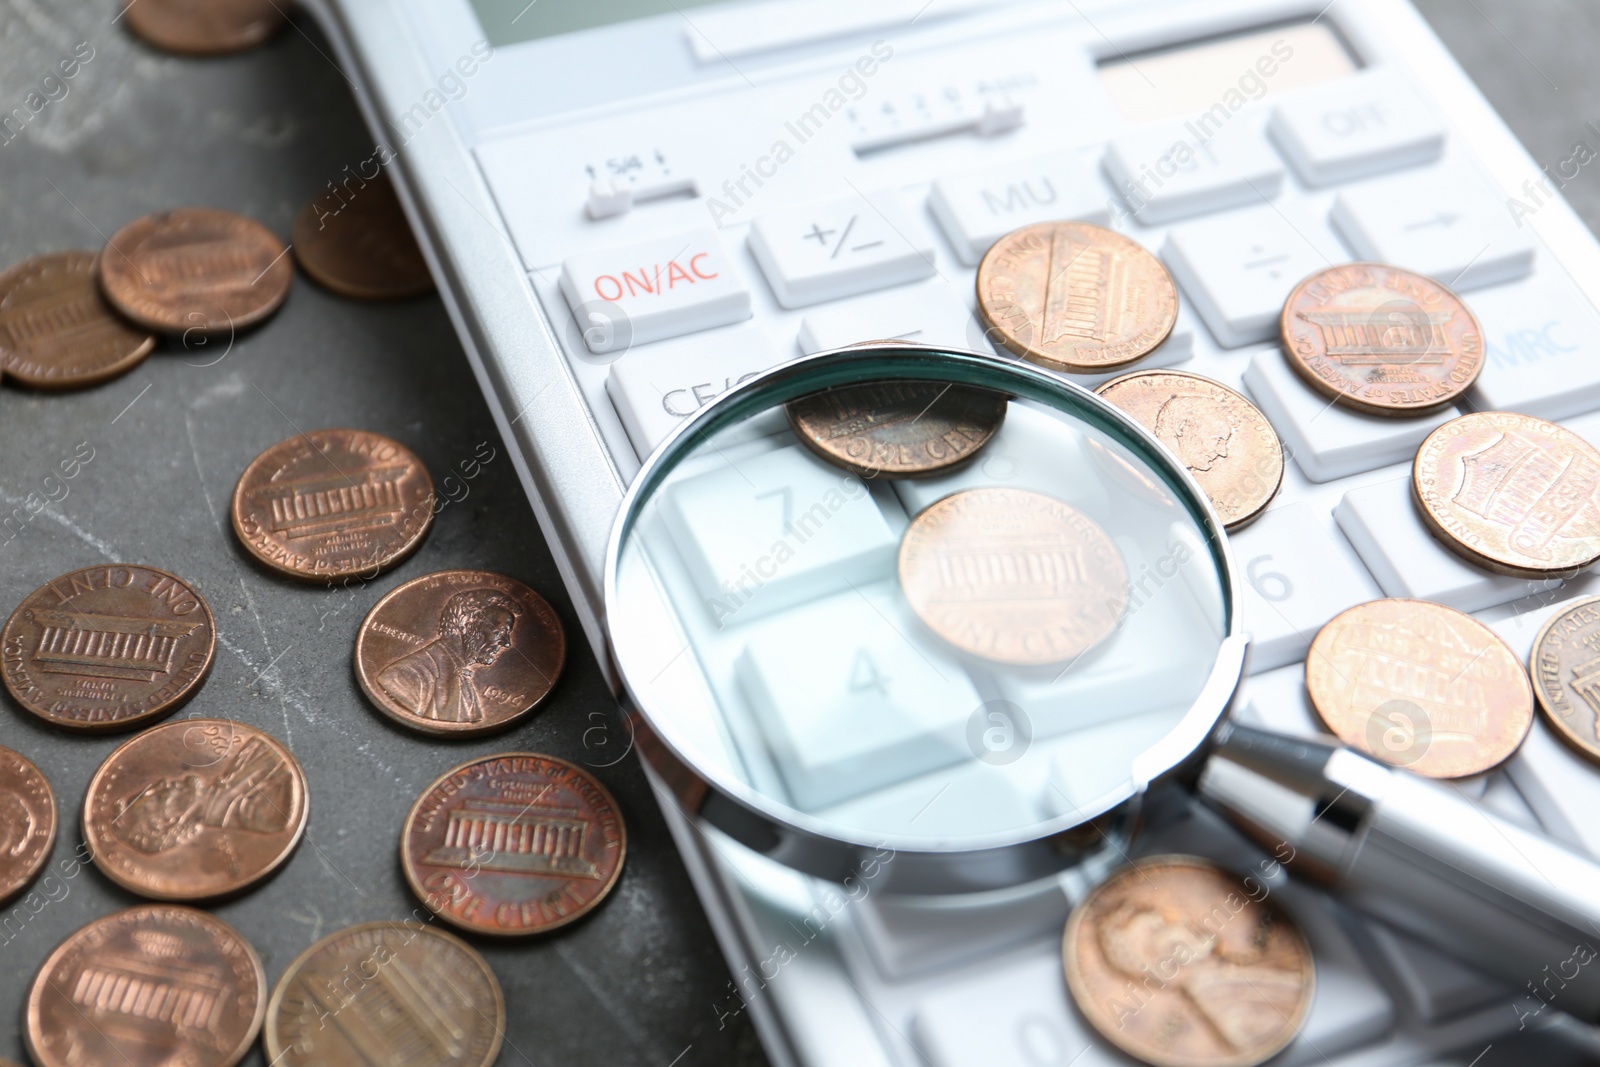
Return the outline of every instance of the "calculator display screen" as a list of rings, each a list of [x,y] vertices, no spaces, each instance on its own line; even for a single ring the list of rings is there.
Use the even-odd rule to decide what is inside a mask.
[[[726,0],[531,0],[472,0],[472,5],[492,45],[504,46],[647,17],[680,12],[684,9],[708,6]]]

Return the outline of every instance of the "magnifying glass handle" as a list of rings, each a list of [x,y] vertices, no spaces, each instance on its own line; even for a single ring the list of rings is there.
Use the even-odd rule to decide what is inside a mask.
[[[1270,850],[1292,872],[1324,883],[1353,907],[1413,934],[1481,970],[1504,979],[1524,998],[1515,1008],[1521,1016],[1538,1016],[1547,1006],[1590,1022],[1600,1021],[1600,862],[1493,815],[1446,786],[1378,763],[1348,749],[1226,723],[1199,781],[1200,796]]]

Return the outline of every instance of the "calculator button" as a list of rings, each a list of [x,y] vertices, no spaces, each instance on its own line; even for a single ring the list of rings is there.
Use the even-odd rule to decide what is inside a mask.
[[[1443,151],[1445,132],[1441,120],[1402,76],[1378,69],[1284,96],[1274,110],[1267,129],[1306,184],[1318,187],[1436,161]]]
[[[971,350],[993,355],[994,350],[985,339],[986,327],[978,321],[949,284],[939,281],[923,286],[864,297],[811,312],[802,320],[798,340],[799,348],[807,354],[874,340],[897,340]]]
[[[590,350],[599,355],[751,318],[751,292],[714,232],[707,227],[634,245],[577,254],[563,261],[559,284]],[[623,318],[606,330],[588,330],[588,315],[603,315],[614,307]]]
[[[1478,410],[1512,411],[1547,419],[1559,419],[1600,408],[1600,319],[1585,296],[1566,277],[1550,271],[1535,282],[1487,290],[1475,295],[1470,305],[1484,331],[1485,365],[1468,398]]]
[[[1312,389],[1288,366],[1281,350],[1273,348],[1255,354],[1241,378],[1247,392],[1268,418],[1302,472],[1312,482],[1325,482],[1411,459],[1427,434],[1459,413],[1453,408],[1427,416],[1402,419],[1386,418],[1349,410]]]
[[[1113,185],[1142,223],[1155,224],[1272,199],[1278,194],[1283,178],[1282,167],[1253,120],[1242,119],[1224,127],[1207,140],[1200,141],[1182,124],[1165,124],[1147,128],[1112,141],[1102,164]]]
[[[990,954],[1024,941],[1046,937],[1058,941],[1072,905],[1059,880],[1045,879],[1008,891],[981,894],[980,899],[949,900],[893,894],[872,893],[859,901],[855,914],[862,939],[885,976],[897,978]]]
[[[1449,164],[1366,183],[1341,192],[1335,201],[1331,220],[1359,258],[1396,265],[1428,276],[1458,292],[1514,281],[1531,273],[1535,254],[1532,239],[1511,221],[1504,198],[1493,193],[1476,171],[1461,163]]]
[[[1075,220],[1105,225],[1109,218],[1109,192],[1099,174],[1100,149],[1063,152],[937,179],[933,184],[929,204],[964,265],[975,266],[998,239],[1020,226],[1044,221]]]
[[[883,192],[804,206],[757,218],[751,226],[749,244],[781,306],[797,308],[923,279],[935,274],[933,240],[925,225],[908,211],[898,194]]]
[[[1377,922],[1364,923],[1365,936],[1370,939],[1376,951],[1372,958],[1373,965],[1385,971],[1422,1021],[1433,1023],[1497,1001],[1513,1003],[1518,993],[1505,985],[1426,945]]]
[[[762,329],[743,327],[687,342],[629,353],[611,364],[606,382],[607,392],[640,459],[644,458],[687,418],[737,384],[783,361],[777,347]]]
[[[1220,346],[1228,349],[1266,341],[1277,337],[1284,302],[1294,286],[1308,275],[1349,258],[1342,245],[1322,220],[1290,216],[1282,209],[1270,205],[1187,223],[1169,230],[1161,256]]]
[[[1297,663],[1252,676],[1249,681],[1246,700],[1239,714],[1242,721],[1291,736],[1328,741],[1333,740],[1312,708],[1306,689],[1304,664]]]

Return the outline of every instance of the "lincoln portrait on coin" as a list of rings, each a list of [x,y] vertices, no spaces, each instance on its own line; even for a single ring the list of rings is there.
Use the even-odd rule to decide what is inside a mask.
[[[509,646],[516,619],[523,610],[514,600],[492,589],[475,589],[457,593],[448,600],[440,614],[438,638],[389,663],[376,676],[382,691],[412,715],[441,722],[464,723],[481,721],[484,715],[474,669],[492,664]]]
[[[113,825],[119,836],[143,852],[154,854],[187,844],[207,829],[242,830],[258,833],[281,833],[289,823],[294,787],[293,774],[279,755],[258,738],[252,738],[239,750],[215,766],[160,778],[118,804],[118,813]]]
[[[1234,425],[1225,412],[1207,398],[1186,394],[1176,394],[1166,401],[1157,412],[1154,427],[1155,435],[1174,452],[1192,472],[1209,472],[1220,460],[1227,458]]]

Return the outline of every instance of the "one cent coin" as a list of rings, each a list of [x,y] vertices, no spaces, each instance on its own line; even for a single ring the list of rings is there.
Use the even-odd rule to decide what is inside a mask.
[[[166,571],[138,565],[112,564],[81,569],[58,577],[33,592],[13,612],[0,639],[0,674],[12,696],[28,711],[55,725],[86,731],[106,731],[138,725],[175,710],[192,696],[212,668],[216,643],[215,626],[209,606],[194,587]]]
[[[122,320],[104,300],[98,284],[96,258],[94,253],[71,251],[34,257],[0,275],[0,370],[24,385],[44,389],[69,389],[92,385],[116,377],[142,362],[155,345],[155,336]]]
[[[972,459],[994,434],[1004,419],[1007,401],[997,393],[939,383],[889,380],[828,390],[789,403],[787,415],[796,437],[820,457],[864,477],[889,476],[912,477],[944,473]]]
[[[305,775],[288,749],[270,735],[242,723],[216,719],[189,719],[165,724],[138,734],[111,753],[89,783],[83,815],[83,834],[101,871],[124,888],[139,895],[168,901],[199,901],[236,893],[263,880],[286,862],[302,834],[309,814]]]
[[[114,233],[98,260],[103,293],[116,309],[140,326],[163,333],[213,335],[251,326],[273,314],[287,298],[293,273],[285,246],[269,229],[250,218],[213,208],[186,208],[144,216]],[[137,0],[136,9],[152,0]]]
[[[383,175],[344,193],[325,192],[306,205],[297,215],[292,230],[292,246],[299,265],[319,284],[345,297],[370,300],[406,299],[433,291],[433,279],[390,180]]]
[[[429,1067],[490,1067],[499,1053],[506,1022],[505,1001],[492,969],[474,949],[447,932],[413,921],[371,923],[345,928],[318,941],[290,963],[271,994],[263,1036],[267,1062],[282,1067],[324,1067],[347,1064],[425,1064]]]
[[[1128,413],[1158,437],[1178,457],[1205,490],[1228,530],[1238,530],[1260,516],[1279,490],[1285,469],[1284,451],[1275,432],[1261,412],[1242,395],[1210,379],[1183,372],[1156,370],[1131,373],[1103,384],[1096,393]]]
[[[1348,745],[1383,762],[1435,778],[1457,778],[1481,774],[1503,763],[1521,745],[1531,726],[1534,700],[1528,677],[1517,657],[1492,630],[1460,611],[1427,601],[1391,598],[1358,605],[1331,619],[1314,638],[1306,662],[1306,685],[1314,708],[1328,730]]]
[[[963,652],[991,661],[1021,665],[1043,665],[1071,660],[1098,644],[1116,628],[1126,604],[1126,569],[1117,548],[1102,528],[1077,509],[1042,493],[1010,488],[984,488],[955,493],[927,508],[914,519],[902,539],[897,562],[902,589],[916,615],[934,632]]]
[[[265,975],[255,951],[232,927],[203,911],[175,905],[146,905],[99,918],[71,935],[46,959],[33,984],[26,1004],[25,1035],[29,1053],[38,1067],[126,1064],[146,1067],[181,1064],[185,1067],[231,1067],[245,1056],[260,1030],[265,1008]]]
[[[532,753],[513,753],[480,758],[456,767],[432,783],[411,808],[401,835],[401,862],[409,885],[426,906],[454,925],[478,933],[508,936],[541,933],[569,924],[593,910],[618,882],[626,850],[626,828],[610,793],[594,777],[567,761]]]
[[[1125,366],[1148,354],[1168,338],[1175,324],[1178,306],[1176,286],[1156,256],[1128,238],[1105,228],[1082,222],[1048,222],[1021,227],[997,241],[981,261],[977,275],[977,303],[982,316],[1008,351],[1060,372],[1097,373]]]
[[[1388,265],[1360,263],[1330,267],[1300,282],[1285,302],[1280,324],[1282,342],[1290,365],[1314,388],[1347,407],[1374,415],[1409,416],[1438,410],[1452,403],[1474,383],[1484,364],[1482,333],[1476,318],[1455,293],[1422,275]]]
[[[48,859],[56,837],[57,813],[53,793],[45,777],[32,762],[9,748],[0,747],[0,902],[7,901],[23,890],[38,874]]]
[[[1524,415],[1480,411],[1451,420],[1431,433],[1420,446],[1413,465],[1413,492],[1424,521],[1438,540],[1471,563],[1502,574],[1537,579],[1569,575],[1600,560],[1600,452],[1578,435],[1558,425]]]
[[[122,16],[133,33],[154,47],[177,54],[201,56],[226,54],[247,50],[265,42],[287,25],[283,7],[271,0],[125,0]]]
[[[1125,1052],[1156,1067],[1255,1067],[1286,1047],[1302,1025],[1313,999],[1315,970],[1310,948],[1293,921],[1270,900],[1262,883],[1251,890],[1245,882],[1202,859],[1180,856],[1145,858],[1113,875],[1075,908],[1064,931],[1063,956],[1066,983],[1079,1010],[1104,1038]]]
[[[1536,637],[1530,654],[1529,669],[1537,701],[1547,720],[1559,736],[1592,761],[1600,762],[1600,596],[1577,600],[1551,618]]]
[[[248,551],[269,568],[291,577],[317,581],[365,574],[369,577],[402,561],[419,546],[433,522],[434,486],[421,460],[405,446],[387,437],[362,431],[337,429],[310,432],[286,439],[266,450],[247,467],[233,493],[231,515],[235,532]]]

